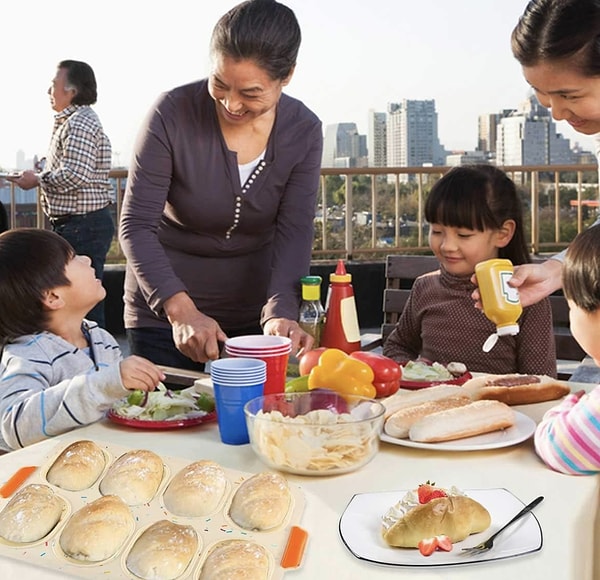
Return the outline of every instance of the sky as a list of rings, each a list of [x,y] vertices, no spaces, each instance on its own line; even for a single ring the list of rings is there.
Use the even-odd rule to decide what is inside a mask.
[[[341,122],[356,122],[360,133],[366,134],[369,110],[386,111],[388,103],[409,99],[435,99],[440,142],[449,150],[474,150],[477,143],[477,116],[519,106],[530,92],[510,49],[510,34],[528,0],[285,0],[300,22],[303,38],[294,77],[285,92],[301,100],[321,118],[324,126]],[[113,164],[127,167],[139,125],[157,96],[163,91],[209,75],[208,47],[211,31],[219,17],[236,4],[236,0],[147,0],[103,0],[83,9],[74,9],[52,2],[7,0],[3,5],[3,25],[0,40],[1,79],[0,90],[0,167],[11,170],[16,164],[16,151],[23,150],[27,159],[46,154],[54,119],[46,91],[61,59],[86,60],[94,69],[98,84],[98,102],[94,106],[113,145]],[[568,139],[592,150],[592,139],[575,132],[563,121],[556,128]]]

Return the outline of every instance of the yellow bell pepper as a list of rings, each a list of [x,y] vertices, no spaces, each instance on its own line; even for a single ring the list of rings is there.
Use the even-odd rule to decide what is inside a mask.
[[[333,390],[343,395],[355,395],[374,398],[377,390],[373,384],[374,378],[374,373],[371,367],[367,364],[351,357],[339,349],[329,348],[321,354],[318,364],[310,372],[308,380],[308,389],[324,388]]]

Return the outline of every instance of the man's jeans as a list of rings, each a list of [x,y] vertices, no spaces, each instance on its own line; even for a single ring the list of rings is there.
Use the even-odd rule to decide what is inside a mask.
[[[53,230],[69,242],[73,247],[78,255],[85,255],[90,257],[97,278],[102,280],[106,256],[110,248],[115,231],[115,225],[110,210],[110,205],[103,209],[85,214],[70,216],[67,221],[58,225],[53,225]],[[101,327],[105,328],[104,305],[103,300],[88,313],[87,318],[97,322]]]

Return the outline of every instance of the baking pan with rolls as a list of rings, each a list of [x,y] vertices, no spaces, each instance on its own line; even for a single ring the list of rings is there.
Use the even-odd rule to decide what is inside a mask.
[[[100,573],[136,580],[208,580],[234,574],[236,567],[243,569],[248,579],[275,580],[283,576],[284,570],[279,564],[291,526],[299,524],[305,505],[304,493],[277,472],[266,471],[255,474],[228,469],[211,460],[192,461],[180,458],[160,456],[146,449],[132,449],[92,440],[71,440],[59,444],[30,479],[10,499],[0,500],[0,554],[82,578],[98,578]]]

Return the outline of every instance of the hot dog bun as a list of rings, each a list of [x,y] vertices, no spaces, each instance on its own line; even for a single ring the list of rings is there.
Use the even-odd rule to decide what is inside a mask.
[[[429,401],[416,405],[404,408],[397,411],[387,418],[384,425],[384,432],[388,435],[399,438],[407,438],[409,435],[409,430],[411,426],[424,417],[441,411],[466,405],[473,401],[467,396],[451,396],[451,397],[433,401]]]
[[[467,380],[462,387],[475,400],[497,400],[509,405],[520,405],[554,400],[565,396],[570,393],[570,388],[564,383],[545,375],[508,374],[500,375],[489,374]]]
[[[382,401],[386,410],[385,415],[386,419],[398,411],[405,408],[421,404],[426,402],[435,401],[448,398],[454,396],[471,396],[461,386],[441,384],[417,390],[411,390],[401,389],[395,394]]]
[[[383,539],[391,546],[400,547],[417,547],[421,540],[439,535],[447,535],[453,543],[464,540],[471,534],[481,532],[487,529],[491,523],[490,513],[480,504],[467,496],[450,496],[433,499],[425,504],[416,505],[395,523],[388,528],[384,526],[382,530]]]
[[[413,441],[429,443],[448,441],[482,434],[510,427],[514,425],[515,420],[514,413],[509,406],[498,401],[482,400],[473,402],[467,405],[432,414],[421,419],[411,426],[409,432],[409,438]]]

